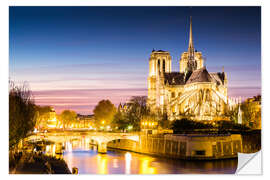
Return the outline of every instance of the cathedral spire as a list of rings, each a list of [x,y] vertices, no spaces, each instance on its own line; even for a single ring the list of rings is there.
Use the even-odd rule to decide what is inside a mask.
[[[189,41],[188,51],[189,55],[189,59],[193,59],[194,57],[194,47],[193,43],[192,28],[192,16],[190,16],[190,26]]]
[[[188,55],[188,69],[192,71],[196,69],[197,69],[197,62],[195,61],[194,54],[195,54],[193,42],[192,31],[192,17],[190,17],[190,27],[189,40]]]
[[[192,16],[190,16],[190,21],[189,34],[189,41],[188,48],[193,48],[193,44],[192,35]]]

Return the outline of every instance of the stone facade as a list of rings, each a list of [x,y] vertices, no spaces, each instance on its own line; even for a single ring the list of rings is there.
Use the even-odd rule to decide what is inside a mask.
[[[54,109],[52,108],[50,108],[49,117],[47,123],[47,128],[57,128],[58,124],[59,125],[57,120],[56,117],[56,113]]]
[[[172,72],[171,63],[172,59],[168,51],[158,50],[159,51],[153,50],[150,57],[149,62],[148,91],[148,105],[151,107],[152,111],[160,111],[167,114],[170,120],[181,119],[179,118],[186,117],[196,120],[208,120],[227,119],[224,115],[228,104],[227,87],[228,80],[225,72],[209,73],[204,65],[204,60],[201,52],[196,51],[193,44],[192,31],[192,20],[190,26],[190,34],[188,51],[183,53],[180,60],[180,72]]]

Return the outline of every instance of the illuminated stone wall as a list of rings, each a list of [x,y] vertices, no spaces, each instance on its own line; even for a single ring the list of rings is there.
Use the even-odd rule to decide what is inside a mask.
[[[181,56],[181,59],[179,60],[180,68],[180,72],[184,72],[183,73],[187,70],[188,58],[188,52],[183,52]],[[202,53],[200,52],[195,52],[194,55],[195,53],[195,57],[194,57],[197,64],[197,69],[203,68],[204,66],[204,59],[203,61]]]
[[[164,98],[165,96],[164,91],[164,87],[162,90],[162,79],[163,73],[170,73],[171,71],[171,57],[168,51],[157,51],[153,50],[150,57],[149,62],[149,66],[148,85],[148,104],[151,106],[157,107],[158,106],[164,104]]]
[[[196,83],[198,84],[187,85],[183,88],[171,87],[173,88],[168,88],[168,100],[167,112],[169,116],[172,120],[178,118],[187,116],[196,120],[213,120],[217,116],[221,116],[225,113],[227,101],[226,103],[226,96],[223,98],[218,95],[218,90],[214,84],[210,83]]]
[[[178,136],[174,135],[156,136],[151,136],[141,136],[140,142],[137,142],[129,140],[115,140],[108,143],[107,147],[126,150],[143,153],[174,158],[187,159],[187,158],[200,159],[215,159],[235,157],[237,156],[237,152],[242,152],[242,140],[241,135],[194,135]]]

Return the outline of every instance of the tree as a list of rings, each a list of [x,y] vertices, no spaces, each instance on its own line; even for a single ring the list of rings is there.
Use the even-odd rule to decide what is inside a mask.
[[[73,123],[76,121],[77,117],[77,115],[75,111],[67,110],[63,110],[65,111],[62,111],[60,115],[60,119],[63,125],[63,128],[67,128],[68,127]]]
[[[170,123],[171,123],[168,118],[167,112],[166,110],[167,108],[166,107],[164,108],[165,110],[162,114],[161,110],[159,110],[157,111],[158,123],[161,128],[165,129],[169,129],[170,127]]]
[[[191,131],[191,132],[198,129],[206,129],[208,130],[213,128],[214,127],[210,124],[205,124],[201,122],[191,120],[184,118],[180,120],[177,120],[173,121],[172,125],[171,126],[172,130],[173,128],[174,133],[178,133],[182,132],[181,133],[189,131]]]
[[[236,131],[234,130],[239,131],[245,131],[249,129],[247,126],[233,122],[234,121],[229,121],[221,120],[223,121],[218,121],[217,123],[218,131],[221,133],[225,133],[233,131],[231,130]]]
[[[241,107],[243,114],[242,112],[243,124],[244,124],[248,126],[252,126],[252,114],[253,116],[252,107],[251,108],[250,103],[246,102],[243,102],[245,103],[242,103]]]
[[[242,112],[243,122],[244,124],[252,128],[258,129],[257,128],[261,129],[260,128],[261,118],[261,95],[258,95],[248,99],[246,101],[241,104],[241,109],[243,113]]]
[[[138,131],[140,130],[141,121],[143,118],[144,117],[150,114],[150,110],[147,105],[147,97],[145,96],[133,96],[127,104],[128,108],[126,109],[128,109],[126,113],[126,118],[128,119],[128,123],[133,126],[133,130]]]
[[[229,120],[235,123],[238,123],[238,117],[239,105],[236,106],[231,109],[227,108],[225,112],[225,116],[229,117],[231,119]]]
[[[27,136],[27,134],[33,130],[35,125],[35,115],[36,115],[34,102],[33,99],[31,92],[29,89],[27,84],[25,82],[21,87],[17,86],[12,82],[10,82],[9,85],[10,86],[9,93],[9,147],[11,148],[15,146],[19,141]]]
[[[125,113],[118,111],[115,115],[111,124],[112,124],[112,128],[114,129],[123,130],[128,129],[126,128],[130,125],[129,124],[128,120],[125,115],[126,115]]]
[[[103,127],[107,125],[111,125],[111,123],[117,111],[115,106],[108,100],[101,100],[95,108],[93,112],[94,112],[95,119],[96,121],[96,125],[101,127],[101,126]]]
[[[50,118],[50,112],[52,108],[49,106],[36,106],[36,114],[37,112],[36,121],[36,127],[39,128],[46,128],[48,123],[48,121]]]

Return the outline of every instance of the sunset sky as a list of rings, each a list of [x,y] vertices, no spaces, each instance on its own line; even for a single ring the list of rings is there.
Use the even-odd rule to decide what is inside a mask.
[[[244,98],[260,94],[261,88],[261,20],[260,7],[120,7],[10,7],[10,34],[9,38],[10,78],[19,84],[27,80],[34,95],[36,104],[43,105],[52,105],[58,113],[65,109],[71,109],[83,114],[91,114],[94,107],[101,99],[109,99],[116,105],[127,100],[132,96],[141,95],[147,95],[148,60],[153,49],[160,49],[169,51],[172,57],[172,71],[179,71],[179,61],[181,53],[187,50],[188,46],[189,18],[192,14],[193,28],[193,39],[196,50],[201,51],[205,59],[205,64],[209,72],[222,71],[222,65],[227,73],[229,86],[228,93],[230,97],[240,97]]]

